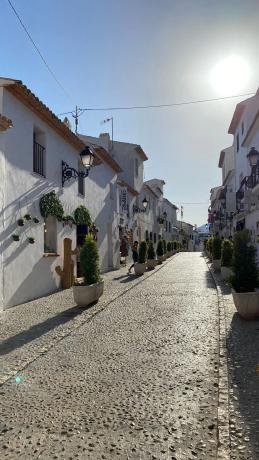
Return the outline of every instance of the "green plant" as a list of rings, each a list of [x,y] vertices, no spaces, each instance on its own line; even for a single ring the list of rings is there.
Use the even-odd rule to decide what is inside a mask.
[[[41,197],[39,204],[42,217],[46,218],[49,216],[54,216],[60,221],[62,220],[64,213],[63,207],[61,202],[57,196],[56,195],[55,191],[51,191]]]
[[[173,249],[176,251],[178,248],[178,241],[174,240],[173,243]]]
[[[139,248],[138,261],[143,264],[146,263],[147,259],[147,242],[145,241],[141,241]]]
[[[209,240],[204,240],[203,244],[204,248],[204,250],[208,250],[208,243],[207,245],[208,241]]]
[[[12,237],[14,241],[19,241],[20,240],[20,236],[17,234],[13,234]]]
[[[35,238],[33,237],[28,237],[28,241],[30,244],[34,244],[35,240]]]
[[[65,222],[69,222],[69,221],[73,223],[74,225],[75,221],[74,218],[70,215],[66,215],[64,216],[63,216],[62,220]]]
[[[256,262],[256,248],[252,245],[250,245],[250,238],[249,231],[246,229],[235,233],[234,237],[233,252],[233,268],[234,274],[230,281],[234,289],[238,292],[253,292],[257,286],[258,280],[258,276]]]
[[[171,243],[170,240],[167,244],[167,252],[171,252],[172,246],[171,247]]]
[[[222,240],[217,236],[216,235],[213,239],[212,244],[212,254],[213,260],[218,259],[216,260],[221,259],[221,248]]]
[[[99,258],[98,249],[96,244],[94,240],[89,236],[87,236],[84,244],[80,252],[80,260],[81,268],[84,279],[85,284],[88,285],[94,284],[99,282],[100,280]]]
[[[17,222],[18,226],[24,226],[24,222],[25,223],[23,218],[20,218],[20,220],[19,218]]]
[[[155,258],[155,253],[154,246],[152,241],[150,241],[148,245],[147,258],[150,260],[154,260]]]
[[[221,256],[221,266],[228,267],[230,267],[232,264],[233,252],[233,244],[230,240],[224,239],[222,243]]]
[[[157,244],[157,256],[163,256],[164,254],[164,248],[162,240],[160,239]]]
[[[80,205],[74,212],[74,218],[76,225],[85,225],[89,227],[92,225],[92,221],[89,210],[85,207],[86,206]]]
[[[25,214],[24,217],[24,219],[28,221],[32,219],[31,215],[29,214]]]
[[[163,253],[166,254],[166,247],[167,247],[165,239],[162,239],[163,247]]]
[[[210,237],[207,242],[207,247],[210,254],[212,254],[213,239],[213,237]]]

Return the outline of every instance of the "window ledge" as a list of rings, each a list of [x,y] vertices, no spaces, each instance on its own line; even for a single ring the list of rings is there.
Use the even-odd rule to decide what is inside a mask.
[[[58,257],[61,256],[57,253],[45,253],[44,252],[43,257]]]

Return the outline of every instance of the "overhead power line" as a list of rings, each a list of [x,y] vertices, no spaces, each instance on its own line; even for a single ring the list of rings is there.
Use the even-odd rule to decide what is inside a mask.
[[[7,0],[11,8],[18,19],[21,25],[29,39],[33,45],[36,51],[39,55],[44,64],[53,78],[68,98],[72,100],[71,96],[70,95],[66,90],[64,87],[57,78],[45,59],[40,50],[33,39],[15,8],[10,0]]]
[[[87,111],[105,111],[128,110],[145,109],[160,108],[164,108],[169,107],[189,105],[201,103],[211,102],[224,100],[236,98],[241,97],[245,97],[250,96],[255,94],[255,92],[250,92],[248,93],[235,95],[215,98],[207,99],[192,100],[165,104],[152,105],[134,106],[107,107],[104,108],[96,107],[97,108],[91,107],[79,109],[83,112]],[[58,116],[74,113],[74,110],[58,114]]]

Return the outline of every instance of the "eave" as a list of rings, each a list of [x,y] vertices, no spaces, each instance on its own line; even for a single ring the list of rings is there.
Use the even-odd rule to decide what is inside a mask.
[[[138,196],[139,194],[139,192],[138,192],[129,185],[126,181],[122,180],[118,180],[117,183],[117,184],[121,186],[126,187],[129,192],[130,193],[134,196]]]

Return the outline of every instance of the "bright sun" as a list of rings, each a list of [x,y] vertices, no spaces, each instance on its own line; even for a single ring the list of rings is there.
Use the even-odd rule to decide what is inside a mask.
[[[219,94],[224,95],[231,95],[235,94],[246,87],[250,77],[250,69],[246,61],[240,57],[236,56],[230,56],[219,62],[213,69],[211,75],[211,83],[213,87]]]

